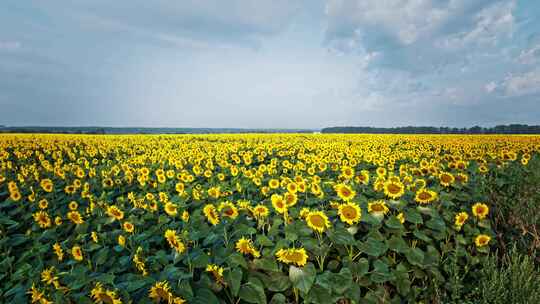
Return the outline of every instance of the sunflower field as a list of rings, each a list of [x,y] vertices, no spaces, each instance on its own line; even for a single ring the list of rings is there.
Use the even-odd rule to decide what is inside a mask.
[[[0,135],[0,302],[5,303],[421,303],[430,303],[449,297],[459,282],[468,282],[472,290],[485,259],[498,249],[501,236],[494,228],[496,208],[489,197],[491,182],[512,183],[512,176],[500,173],[509,168],[527,173],[531,164],[540,161],[540,136],[377,135],[265,134],[205,135]]]

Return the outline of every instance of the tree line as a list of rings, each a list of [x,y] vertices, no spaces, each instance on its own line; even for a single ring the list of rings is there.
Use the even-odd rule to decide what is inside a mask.
[[[540,125],[511,124],[509,125],[499,125],[492,127],[487,127],[475,126],[468,128],[437,127],[425,126],[412,126],[388,128],[368,127],[332,127],[324,128],[320,131],[323,133],[359,133],[382,134],[540,134]]]

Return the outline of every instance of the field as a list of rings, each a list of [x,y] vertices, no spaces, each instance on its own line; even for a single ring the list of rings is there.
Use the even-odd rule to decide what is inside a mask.
[[[538,252],[540,136],[371,135],[272,134],[196,135],[0,135],[0,302],[5,303],[341,303],[481,303],[488,290],[508,289],[503,284],[516,283],[515,290],[522,297],[527,284],[501,276],[506,265],[533,265],[518,271],[520,275],[531,270],[532,289],[538,289]],[[526,256],[513,264],[509,256]]]

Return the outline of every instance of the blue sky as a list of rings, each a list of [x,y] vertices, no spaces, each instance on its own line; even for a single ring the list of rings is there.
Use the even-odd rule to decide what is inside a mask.
[[[406,125],[465,126],[513,123],[540,124],[540,2],[533,0],[265,0],[104,1],[35,1],[3,0],[0,7],[0,124],[9,125],[195,127],[298,128],[315,128],[339,125],[402,126]]]

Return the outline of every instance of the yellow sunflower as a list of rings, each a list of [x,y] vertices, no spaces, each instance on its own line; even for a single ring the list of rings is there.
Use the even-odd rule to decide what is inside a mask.
[[[103,288],[102,284],[99,281],[91,291],[91,296],[94,301],[94,303],[99,304],[121,304],[122,302],[118,297],[114,291],[108,290]]]
[[[208,204],[203,208],[203,212],[207,219],[212,225],[216,225],[220,222],[219,215],[214,205],[210,204]]]
[[[481,235],[476,236],[474,241],[477,247],[483,247],[488,245],[491,239],[491,237],[487,235],[483,234],[479,234]]]
[[[124,215],[124,212],[120,210],[117,206],[113,205],[112,205],[108,207],[107,206],[107,211],[106,211],[109,216],[117,220],[119,220],[123,219]]]
[[[441,172],[439,175],[439,180],[441,185],[447,187],[454,183],[455,179],[455,177],[449,172]]]
[[[404,188],[405,190],[404,184],[397,180],[390,180],[384,183],[384,191],[385,195],[393,199],[397,199],[401,197],[404,193]]]
[[[226,202],[222,202],[218,207],[218,211],[222,214],[222,216],[234,219],[238,216],[238,210],[236,206],[232,203],[227,201]]]
[[[81,248],[79,247],[81,246],[73,246],[71,252],[72,255],[74,259],[78,261],[82,261],[83,259],[83,253]]]
[[[352,225],[359,222],[361,217],[361,211],[360,207],[356,204],[351,202],[347,202],[347,203],[339,205],[338,209],[338,213],[340,217],[340,220],[351,225]]]
[[[247,255],[249,254],[256,258],[260,257],[260,252],[255,248],[251,240],[243,237],[237,241],[235,246],[237,251],[242,254]]]
[[[251,210],[252,213],[255,218],[260,219],[266,218],[269,214],[269,210],[265,205],[259,204],[254,207]]]
[[[386,202],[383,200],[379,200],[372,202],[368,203],[368,212],[376,216],[381,216],[387,214],[389,211],[388,207],[386,206]]]
[[[337,194],[341,199],[345,201],[349,201],[353,199],[355,197],[356,193],[355,191],[351,189],[348,185],[343,184],[339,184],[334,187]]]
[[[170,293],[170,288],[167,281],[163,281],[159,282],[156,282],[150,289],[149,294],[149,298],[153,299],[154,301],[158,303],[162,301],[169,303],[170,301],[173,296],[171,292]]]
[[[421,204],[426,204],[434,201],[437,199],[438,195],[435,191],[429,190],[424,188],[417,190],[415,197],[415,201]]]
[[[288,249],[279,249],[276,253],[277,260],[286,264],[294,264],[301,267],[305,265],[306,265],[308,257],[308,256],[305,249],[303,248],[290,248]]]
[[[481,220],[485,218],[488,214],[489,212],[489,208],[486,204],[482,203],[475,203],[472,208],[472,212],[474,216]]]
[[[324,232],[324,231],[330,227],[330,222],[328,218],[324,212],[320,211],[311,211],[306,215],[305,219],[308,226],[312,229],[320,233]]]
[[[277,194],[273,194],[271,197],[272,206],[276,211],[277,212],[281,214],[285,213],[287,210],[287,205],[285,201],[284,200],[283,196]]]
[[[469,215],[465,212],[461,212],[457,214],[456,213],[455,220],[455,225],[458,229],[459,231],[469,217]]]

